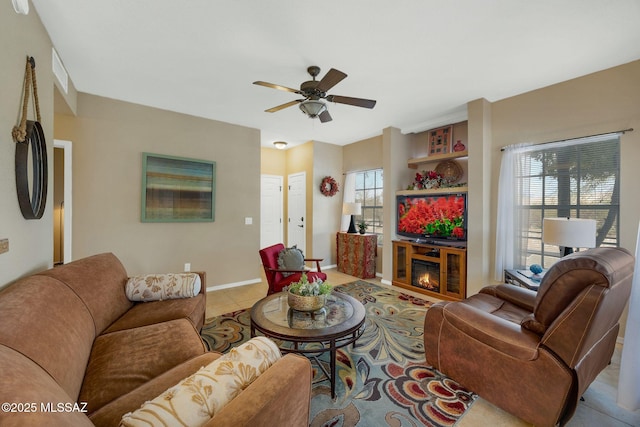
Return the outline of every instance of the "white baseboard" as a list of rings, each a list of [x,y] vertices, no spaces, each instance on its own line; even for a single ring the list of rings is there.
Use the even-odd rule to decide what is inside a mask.
[[[257,279],[252,279],[245,281],[236,282],[219,285],[212,286],[208,286],[206,290],[208,292],[226,289],[239,287],[252,284],[261,283],[263,279],[259,278],[255,278]]]
[[[381,283],[388,286],[392,286],[392,282],[388,280],[383,279],[382,278]]]

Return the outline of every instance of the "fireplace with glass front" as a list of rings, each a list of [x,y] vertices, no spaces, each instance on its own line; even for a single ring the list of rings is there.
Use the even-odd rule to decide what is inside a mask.
[[[435,245],[399,240],[393,242],[393,278],[392,282],[394,285],[439,298],[449,300],[460,300],[466,298],[466,246],[453,246]]]
[[[440,292],[440,265],[437,263],[420,259],[412,259],[411,273],[412,271],[411,286],[438,293]]]

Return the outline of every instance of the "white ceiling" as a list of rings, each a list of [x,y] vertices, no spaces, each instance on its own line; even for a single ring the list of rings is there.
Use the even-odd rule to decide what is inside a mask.
[[[32,0],[78,91],[260,129],[264,146],[281,139],[293,145],[312,140],[343,145],[380,134],[389,125],[410,133],[465,119],[466,103],[479,97],[494,101],[640,59],[640,0],[395,0],[331,0],[317,1],[273,0],[134,0]],[[252,81],[261,80],[295,88],[309,77],[305,69],[311,65],[321,66],[320,78],[333,66],[349,75],[331,90],[330,94],[377,99],[374,110],[330,103],[328,107],[334,121],[324,123],[305,117],[296,106],[270,114],[263,110],[299,98],[296,94],[253,85]]]

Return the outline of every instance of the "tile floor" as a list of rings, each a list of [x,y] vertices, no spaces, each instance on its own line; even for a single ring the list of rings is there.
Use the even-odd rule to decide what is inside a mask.
[[[585,401],[579,403],[576,413],[566,426],[570,427],[619,427],[640,426],[640,411],[630,412],[619,407],[615,404],[622,346],[618,345],[615,350],[612,362],[595,380],[584,395]],[[208,292],[206,314],[207,319],[226,313],[250,307],[257,301],[265,296],[267,291],[267,285],[263,278],[263,282],[239,287]],[[482,427],[531,426],[479,397],[465,416],[458,422],[457,427]],[[332,285],[339,285],[359,279],[342,273],[334,269],[325,270]],[[421,294],[397,288],[398,291],[412,294],[425,299],[431,299]],[[370,279],[373,283],[381,284],[379,279]]]

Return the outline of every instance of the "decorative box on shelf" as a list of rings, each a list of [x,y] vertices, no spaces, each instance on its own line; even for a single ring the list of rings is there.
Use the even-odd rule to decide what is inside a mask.
[[[376,273],[377,235],[373,234],[365,234],[338,232],[336,237],[337,241],[337,271],[361,278],[374,278]]]

